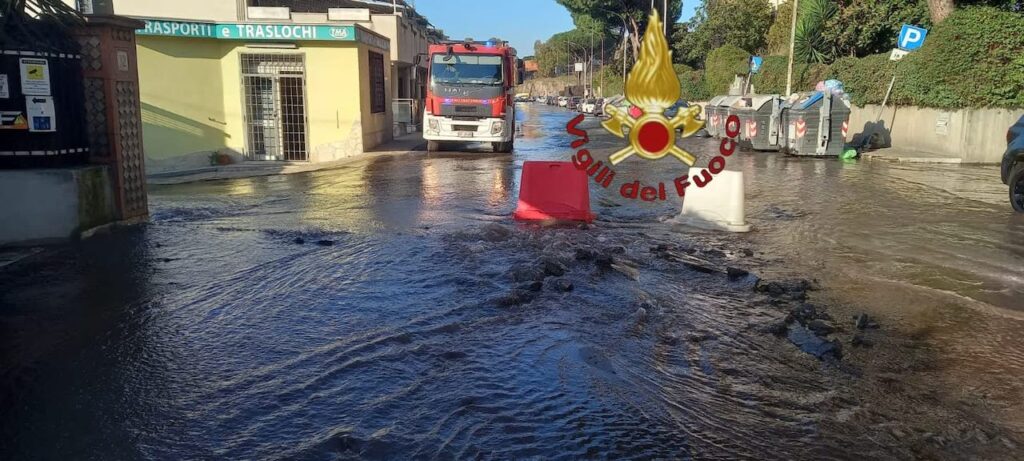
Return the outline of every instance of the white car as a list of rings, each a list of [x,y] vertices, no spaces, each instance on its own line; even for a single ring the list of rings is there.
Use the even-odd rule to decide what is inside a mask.
[[[580,108],[580,113],[591,114],[595,114],[595,110],[598,102],[594,99],[586,99],[581,103]]]
[[[544,102],[546,101],[546,97],[544,96],[537,96],[535,99],[536,102]]]
[[[558,106],[561,107],[567,107],[568,103],[568,98],[563,96],[558,98]]]

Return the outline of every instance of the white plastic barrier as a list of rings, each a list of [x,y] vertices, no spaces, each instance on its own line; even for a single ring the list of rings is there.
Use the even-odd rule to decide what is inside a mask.
[[[741,170],[726,169],[714,175],[712,180],[703,187],[692,184],[686,189],[681,214],[672,221],[677,224],[715,230],[723,230],[731,232],[748,232],[751,228],[745,221],[745,193],[743,175]],[[700,177],[707,168],[698,168],[690,167],[689,177]]]

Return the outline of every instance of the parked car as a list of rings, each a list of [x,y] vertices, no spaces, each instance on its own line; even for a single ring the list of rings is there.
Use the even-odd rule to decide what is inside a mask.
[[[604,100],[600,98],[590,98],[583,101],[580,112],[593,115],[601,115],[603,107]]]
[[[569,98],[563,96],[558,98],[558,106],[561,107],[566,107],[568,106]]]
[[[592,98],[588,98],[583,100],[582,100],[579,107],[579,111],[582,113],[591,113],[596,102],[596,100]]]
[[[1009,186],[1009,199],[1014,210],[1024,214],[1024,117],[1021,117],[1015,124],[1010,127],[1007,133],[1007,148],[1001,163],[1001,175],[1002,181]]]
[[[578,107],[581,99],[578,97],[572,97],[568,99],[567,104],[568,105],[564,106],[570,110],[577,110]]]
[[[537,102],[545,102],[547,101],[547,97],[545,96],[537,96],[535,100]]]

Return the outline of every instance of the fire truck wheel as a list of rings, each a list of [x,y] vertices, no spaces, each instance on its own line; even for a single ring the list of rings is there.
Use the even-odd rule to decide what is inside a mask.
[[[440,151],[440,143],[441,142],[428,140],[427,143],[427,151],[430,152],[436,152]]]

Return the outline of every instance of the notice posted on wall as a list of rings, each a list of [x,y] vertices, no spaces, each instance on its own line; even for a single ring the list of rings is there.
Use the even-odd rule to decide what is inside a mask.
[[[34,132],[52,132],[56,131],[55,111],[52,97],[48,96],[27,96],[26,110],[28,117],[29,127],[29,131]]]
[[[7,99],[10,97],[9,88],[8,78],[6,74],[0,74],[0,99]]]
[[[33,95],[46,96],[51,94],[51,87],[48,63],[47,59],[33,58],[21,58],[20,63],[22,94],[27,95]]]

